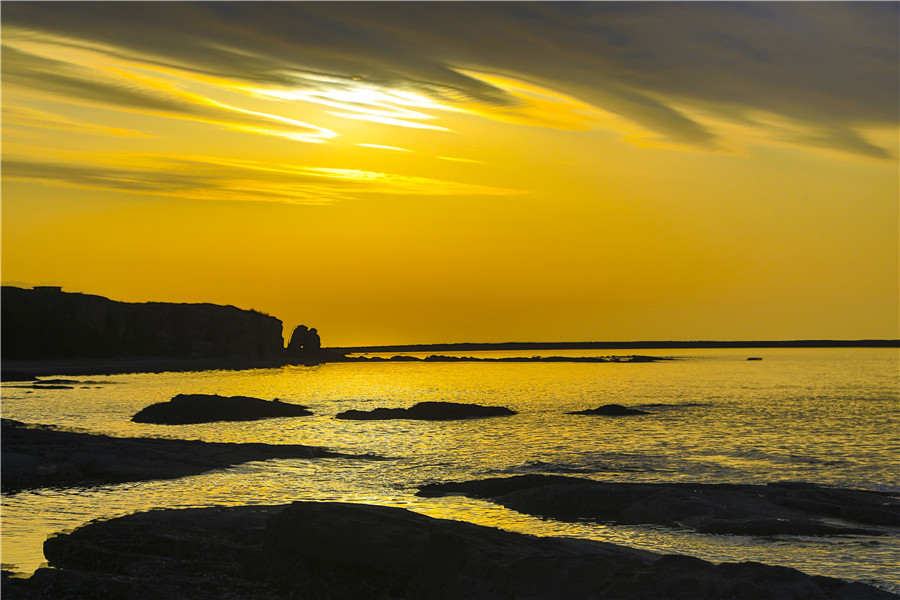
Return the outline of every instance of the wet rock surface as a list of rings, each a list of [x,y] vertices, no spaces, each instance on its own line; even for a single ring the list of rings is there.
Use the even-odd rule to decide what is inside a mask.
[[[471,404],[447,402],[420,402],[409,408],[377,408],[371,411],[350,410],[339,413],[333,418],[349,420],[376,420],[399,419],[428,420],[439,421],[514,415],[514,411],[502,406],[486,406],[475,404]]]
[[[2,446],[2,488],[4,493],[46,487],[75,487],[157,479],[169,479],[192,475],[245,462],[281,458],[308,458],[355,457],[327,451],[321,448],[299,445],[277,445],[258,443],[214,443],[198,441],[149,438],[121,438],[57,430],[43,425],[30,425],[3,418],[0,439]]]
[[[172,425],[226,421],[246,421],[270,418],[304,416],[314,414],[304,406],[286,403],[277,400],[269,401],[257,398],[241,396],[228,397],[215,395],[194,394],[190,395],[179,394],[167,402],[157,403],[146,407],[130,418],[134,422]]]
[[[630,408],[617,404],[606,404],[593,409],[587,409],[579,411],[571,411],[566,414],[589,415],[614,416],[648,415],[653,413],[639,409]]]
[[[896,596],[863,584],[807,575],[793,569],[749,562],[714,564],[699,559],[675,555],[664,556],[586,540],[536,537],[419,515],[403,509],[354,504],[297,502],[290,505],[170,510],[140,513],[89,525],[48,539],[43,547],[51,568],[39,569],[29,580],[3,579],[3,598],[131,599],[136,598],[199,599],[239,598],[392,599],[561,599],[658,600],[754,599],[885,600]]]
[[[454,483],[431,484],[420,487],[419,496],[458,495],[486,499],[523,513],[565,521],[589,520],[622,524],[642,524],[689,528],[702,533],[766,536],[777,535],[883,535],[900,526],[900,499],[883,493],[859,490],[823,488],[811,484],[793,483],[771,483],[767,485],[701,484],[676,483],[664,484],[610,483],[564,476],[525,475]]]

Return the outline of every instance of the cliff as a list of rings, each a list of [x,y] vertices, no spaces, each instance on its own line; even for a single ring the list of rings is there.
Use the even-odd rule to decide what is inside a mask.
[[[59,288],[39,287],[32,290],[3,286],[0,295],[2,314],[2,353],[3,359],[34,359],[142,357],[227,358],[282,358],[284,351],[281,320],[258,312],[213,304],[129,303],[114,301],[100,296],[62,292]]]

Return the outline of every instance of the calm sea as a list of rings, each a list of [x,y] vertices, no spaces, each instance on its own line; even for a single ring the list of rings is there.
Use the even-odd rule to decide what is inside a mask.
[[[459,498],[425,499],[413,496],[422,483],[528,473],[568,474],[610,481],[668,482],[673,481],[756,483],[784,480],[900,492],[900,354],[897,349],[672,349],[637,351],[551,351],[542,355],[602,356],[639,353],[676,359],[657,363],[351,363],[233,372],[172,373],[82,377],[74,389],[34,390],[11,383],[3,387],[3,417],[119,436],[151,436],[236,442],[300,443],[348,452],[381,454],[393,461],[279,460],[252,463],[188,478],[66,490],[41,490],[2,497],[2,563],[26,574],[44,562],[40,547],[46,536],[87,522],[155,508],[281,503],[296,500],[333,500],[399,506],[433,516],[463,520],[532,534],[585,537],[668,553],[687,554],[714,561],[750,560],[795,567],[806,572],[863,581],[900,593],[900,536],[764,537],[705,535],[658,527],[570,524],[534,518],[485,502]],[[181,392],[276,398],[309,406],[315,416],[244,423],[162,426],[131,423],[129,417],[147,404],[168,400]],[[382,421],[357,422],[332,419],[337,412],[353,408],[405,407],[428,399],[508,406],[520,413],[510,417],[451,422]],[[612,418],[569,415],[564,413],[608,403],[636,406],[656,413],[648,417]],[[464,355],[511,356],[523,353],[491,352]]]

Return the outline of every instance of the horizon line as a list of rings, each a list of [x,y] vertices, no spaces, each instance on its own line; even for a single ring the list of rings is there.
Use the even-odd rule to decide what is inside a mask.
[[[451,350],[505,349],[628,349],[704,348],[731,347],[735,348],[822,347],[900,347],[900,339],[865,338],[848,340],[832,339],[751,340],[659,340],[637,341],[592,341],[570,342],[463,342],[416,344],[329,346],[329,350],[356,352]]]

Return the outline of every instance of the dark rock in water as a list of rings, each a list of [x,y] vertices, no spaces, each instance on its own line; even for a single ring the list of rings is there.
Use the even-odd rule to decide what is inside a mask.
[[[348,410],[336,415],[335,419],[364,420],[410,419],[417,420],[452,420],[513,415],[517,413],[505,407],[447,402],[436,402],[430,401],[418,403],[408,409],[398,408],[377,408],[371,411]]]
[[[606,404],[593,409],[589,409],[578,411],[572,411],[566,414],[596,415],[611,416],[647,415],[652,413],[638,409],[629,408],[618,404]]]
[[[199,394],[189,395],[180,394],[169,401],[153,404],[142,409],[130,419],[135,422],[161,424],[187,424],[223,421],[247,421],[281,417],[304,416],[314,414],[303,406],[282,402],[278,400],[268,401],[256,398],[240,396],[229,397]]]
[[[796,570],[750,562],[714,564],[699,559],[675,555],[666,556],[588,540],[534,537],[460,522],[431,518],[402,509],[354,504],[298,502],[284,506],[254,506],[151,511],[91,524],[47,539],[43,549],[51,567],[39,569],[30,580],[4,580],[4,598],[54,598],[106,600],[125,598],[217,599],[312,598],[319,600],[373,599],[496,600],[506,599],[561,600],[596,598],[623,600],[718,600],[726,598],[781,600],[886,600],[895,596],[864,584],[804,574]]]
[[[767,485],[691,484],[686,483],[652,484],[610,483],[578,478],[558,476],[528,475],[454,483],[432,484],[420,487],[419,496],[459,495],[487,499],[519,512],[566,521],[590,520],[623,524],[652,524],[673,527],[686,527],[704,533],[768,536],[773,535],[884,535],[887,528],[900,526],[900,499],[883,493],[859,490],[820,488],[810,484],[772,483]]]
[[[31,425],[3,418],[0,442],[2,446],[2,489],[4,493],[46,487],[75,487],[157,479],[169,479],[192,475],[245,462],[281,458],[324,458],[335,457],[372,459],[377,457],[345,455],[310,446],[255,443],[216,443],[188,440],[145,438],[120,438],[57,430],[46,425]]]
[[[309,329],[304,325],[299,325],[293,331],[290,340],[286,349],[286,355],[293,357],[301,357],[306,354],[314,354],[321,350],[321,341],[316,328]]]

